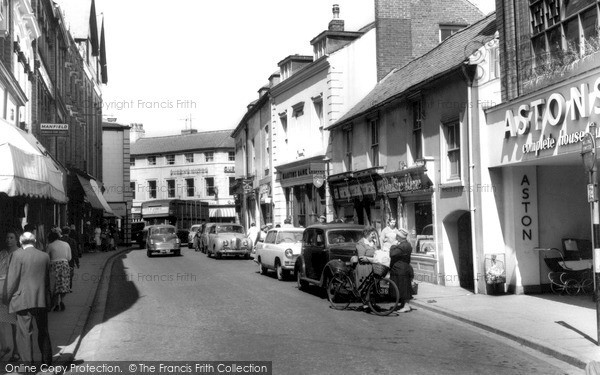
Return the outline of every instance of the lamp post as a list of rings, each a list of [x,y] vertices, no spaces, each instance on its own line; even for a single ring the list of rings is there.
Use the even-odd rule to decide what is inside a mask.
[[[593,298],[596,304],[597,332],[597,339],[596,344],[600,347],[600,297],[599,293],[600,275],[600,217],[598,195],[596,158],[596,144],[595,140],[596,136],[596,123],[590,122],[588,131],[584,136],[582,143],[582,157],[584,165],[589,174],[589,181],[587,189],[592,221],[592,241],[594,249],[593,256],[593,266],[594,288]]]

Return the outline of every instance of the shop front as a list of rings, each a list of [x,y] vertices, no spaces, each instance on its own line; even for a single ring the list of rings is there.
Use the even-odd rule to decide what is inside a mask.
[[[432,182],[428,176],[426,166],[416,166],[398,171],[382,174],[377,186],[378,192],[382,195],[386,221],[390,218],[396,219],[399,228],[404,228],[409,232],[413,248],[412,264],[415,271],[415,278],[420,281],[438,284],[438,256],[433,227],[434,220],[433,213],[433,193]]]
[[[489,176],[483,173],[483,183],[495,187],[492,194],[481,193],[482,211],[480,216],[483,253],[479,255],[482,259],[493,253],[502,253],[506,263],[506,291],[514,293],[535,293],[550,290],[549,268],[545,258],[562,256],[568,260],[584,261],[586,267],[591,267],[591,219],[588,192],[589,175],[582,162],[582,144],[591,122],[598,122],[600,118],[600,69],[595,69],[490,109],[486,112],[487,126],[482,144],[490,145],[482,153],[490,162]],[[556,248],[561,254],[543,249]],[[592,136],[598,140],[600,132],[596,131]]]
[[[323,156],[319,156],[291,163],[277,167],[279,181],[283,190],[285,201],[285,216],[291,218],[294,226],[305,227],[318,222],[319,216],[323,215],[327,216],[327,201],[328,197],[325,186],[327,165],[323,160]]]

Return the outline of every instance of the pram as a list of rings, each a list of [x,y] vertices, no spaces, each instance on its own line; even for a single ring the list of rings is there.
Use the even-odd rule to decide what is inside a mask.
[[[571,295],[576,295],[580,293],[588,294],[593,292],[594,287],[593,282],[593,275],[592,270],[584,261],[584,266],[575,267],[567,265],[567,261],[560,250],[556,248],[550,248],[548,249],[538,249],[544,252],[544,260],[549,269],[548,278],[550,282],[551,290],[555,293],[560,294],[565,293]],[[567,251],[578,251],[569,249],[570,244],[569,241],[576,241],[578,240],[567,239],[562,241],[567,255]]]

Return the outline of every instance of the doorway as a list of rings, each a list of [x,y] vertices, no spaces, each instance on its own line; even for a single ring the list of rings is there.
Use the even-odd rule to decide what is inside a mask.
[[[457,222],[458,238],[458,271],[460,286],[463,288],[474,291],[474,278],[473,263],[472,246],[471,225],[470,214],[467,212],[460,216]]]

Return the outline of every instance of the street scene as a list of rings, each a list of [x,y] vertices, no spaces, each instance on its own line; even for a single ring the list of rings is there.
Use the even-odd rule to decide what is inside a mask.
[[[596,146],[600,133],[600,0],[306,0],[300,3],[283,0],[211,2],[175,0],[168,5],[138,0],[0,0],[0,176],[0,373],[95,374],[240,374],[600,374],[600,218]]]

